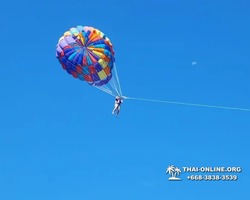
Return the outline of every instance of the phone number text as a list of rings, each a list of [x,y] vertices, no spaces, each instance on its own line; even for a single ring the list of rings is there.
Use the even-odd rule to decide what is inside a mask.
[[[208,181],[221,181],[219,180],[226,181],[234,181],[238,180],[238,179],[237,175],[220,175],[222,176],[218,175],[192,175],[187,177],[188,180],[201,181],[203,180]]]

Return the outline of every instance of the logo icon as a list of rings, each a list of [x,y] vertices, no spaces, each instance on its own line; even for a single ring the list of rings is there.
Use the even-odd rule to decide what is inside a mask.
[[[166,174],[170,174],[171,177],[168,179],[172,181],[172,180],[179,181],[183,179],[181,179],[176,177],[180,175],[181,172],[182,174],[182,171],[178,168],[173,165],[170,166],[170,164],[166,171]]]

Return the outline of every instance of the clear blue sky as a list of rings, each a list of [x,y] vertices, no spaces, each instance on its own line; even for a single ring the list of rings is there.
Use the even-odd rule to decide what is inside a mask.
[[[75,25],[93,26],[104,32],[111,40],[114,46],[119,77],[124,95],[133,97],[250,108],[250,55],[249,25],[250,17],[250,1],[230,1],[214,0],[210,1],[184,0],[167,1],[163,0],[146,1],[100,1],[44,1],[18,0],[10,1],[0,1],[1,24],[0,51],[1,62],[0,67],[1,108],[0,113],[0,200],[7,200],[128,200],[161,200],[165,199],[216,200],[250,199],[249,190],[250,164],[249,155],[250,112],[207,108],[128,100],[124,102],[118,119],[111,113],[114,102],[113,97],[71,77],[60,66],[55,56],[55,45],[63,33]],[[187,173],[181,174],[182,182],[170,182],[164,171],[170,164],[178,167],[193,166],[240,166],[243,170],[238,181],[219,182],[191,181],[186,180]],[[192,67],[193,60],[199,63]]]

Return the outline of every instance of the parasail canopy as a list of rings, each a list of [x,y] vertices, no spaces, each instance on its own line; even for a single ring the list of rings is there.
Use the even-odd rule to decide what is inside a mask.
[[[78,79],[86,82],[90,85],[95,87],[111,95],[116,96],[122,96],[122,94],[117,72],[114,55],[113,46],[110,41],[108,37],[103,33],[97,29],[90,27],[77,26],[64,33],[64,35],[60,38],[56,47],[56,56],[63,69],[69,74]]]

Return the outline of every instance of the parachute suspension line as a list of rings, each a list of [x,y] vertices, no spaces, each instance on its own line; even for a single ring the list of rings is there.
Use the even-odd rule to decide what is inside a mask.
[[[100,86],[102,87],[98,86],[92,86],[104,92],[113,96],[115,96],[112,92],[108,87],[106,87]]]
[[[115,84],[114,82],[113,84],[114,80],[113,82],[114,78],[113,76],[110,81],[109,79],[109,81],[108,85],[113,89],[113,91],[116,95],[116,97],[118,93],[117,88]]]
[[[234,110],[245,111],[249,111],[250,113],[250,109],[243,108],[229,107],[219,106],[209,105],[201,104],[187,103],[181,102],[165,101],[160,100],[144,99],[140,98],[126,97],[125,96],[122,98],[127,99],[138,100],[142,101],[146,101],[157,102],[161,103],[176,104],[183,105],[194,106],[205,107],[216,108],[221,109]]]
[[[113,93],[110,88],[106,85],[103,85],[99,88],[102,89],[104,91],[105,91],[112,94]]]
[[[113,76],[109,83],[111,86],[111,88],[112,86],[114,90],[115,90],[117,95],[115,96],[120,96],[120,92],[118,90],[117,84],[115,80],[116,80],[114,76]]]
[[[107,86],[105,85],[102,86],[104,90],[109,91],[107,92],[112,93],[111,89]]]
[[[119,88],[120,96],[122,96],[122,92],[120,84],[117,70],[116,65],[114,62],[114,70],[116,77],[118,88]]]
[[[111,92],[104,88],[97,86],[93,86],[96,88],[112,96],[117,96],[115,95]]]

